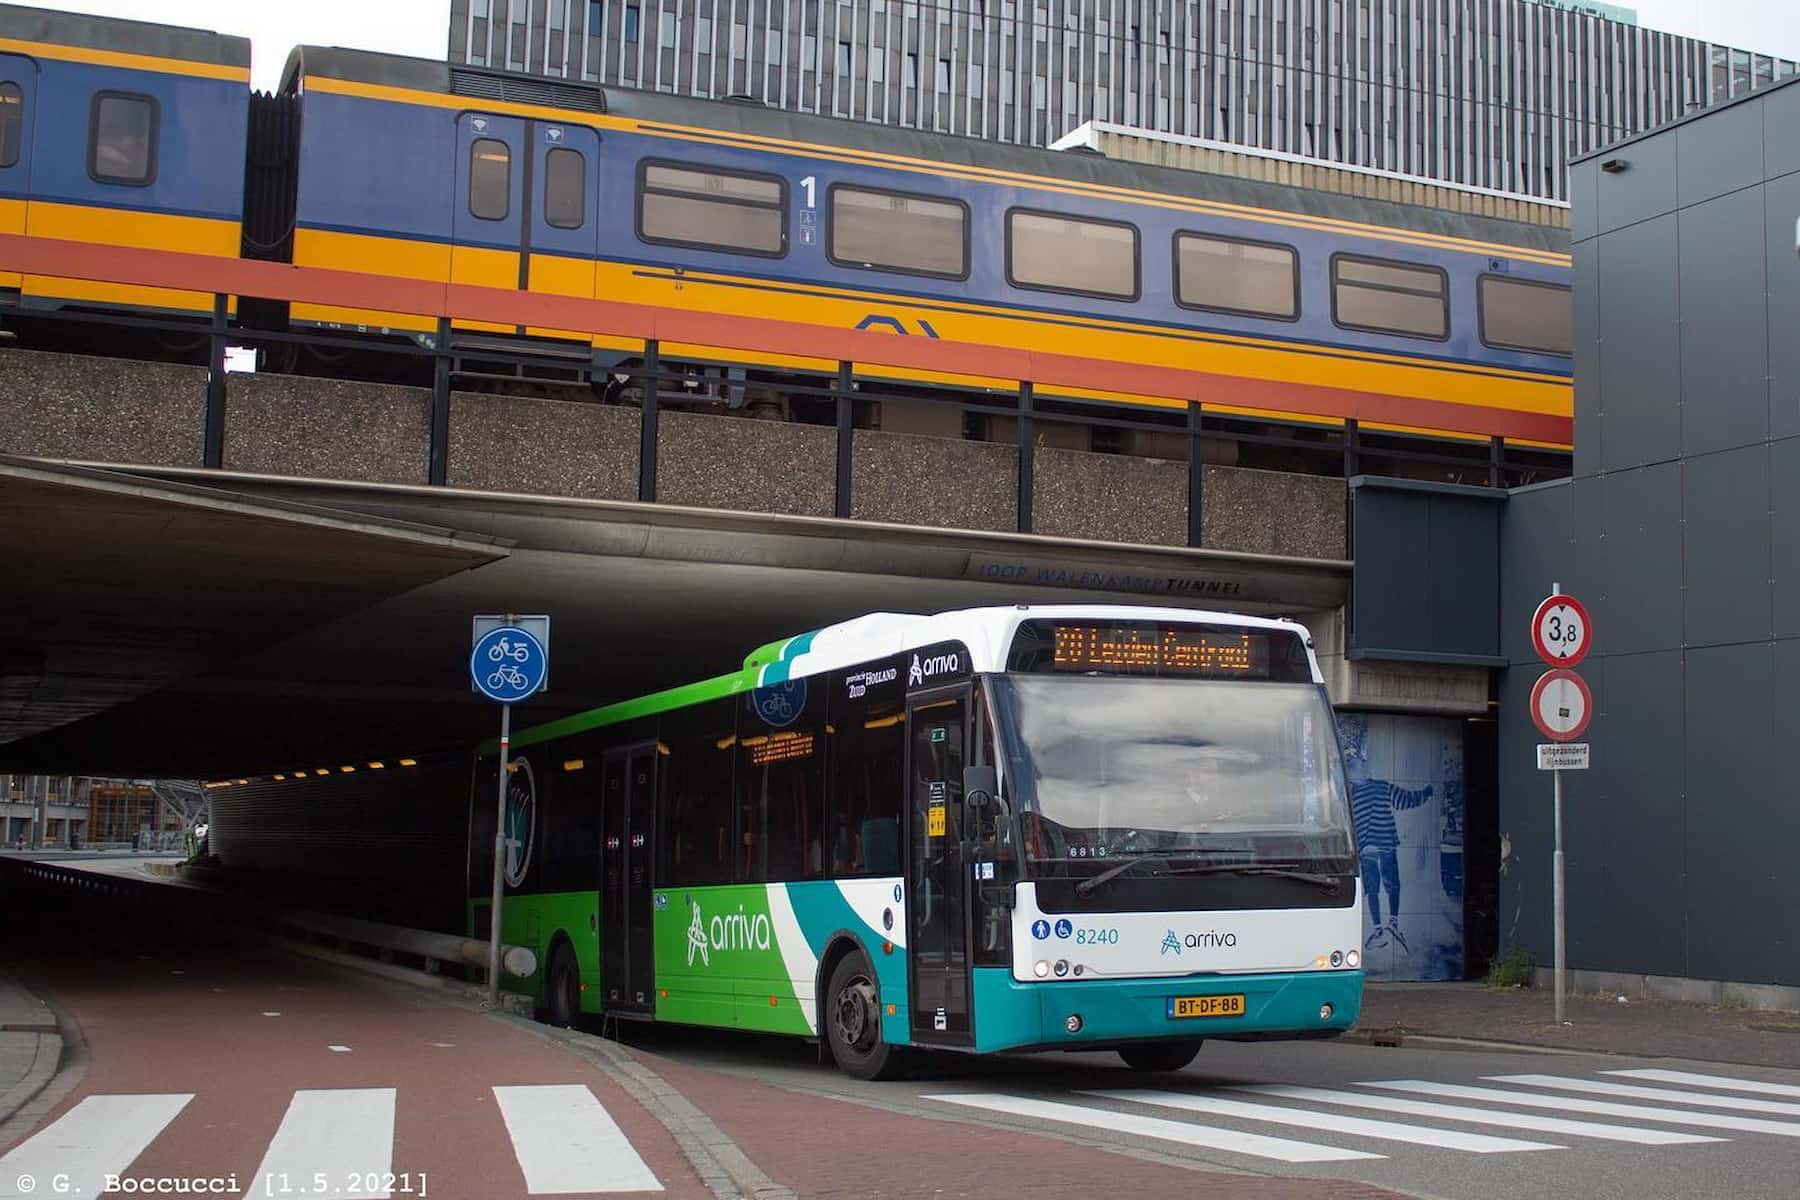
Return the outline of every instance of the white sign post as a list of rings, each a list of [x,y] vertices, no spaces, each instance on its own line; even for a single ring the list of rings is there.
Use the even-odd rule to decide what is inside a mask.
[[[1558,583],[1533,616],[1531,634],[1535,651],[1551,668],[1534,683],[1530,698],[1531,716],[1539,732],[1552,744],[1537,747],[1538,768],[1552,771],[1554,807],[1553,892],[1555,1019],[1559,1025],[1565,1023],[1566,997],[1566,941],[1562,771],[1589,769],[1589,745],[1575,742],[1586,731],[1593,712],[1593,698],[1583,678],[1569,668],[1584,659],[1592,643],[1592,629],[1586,610],[1574,597],[1562,594]]]

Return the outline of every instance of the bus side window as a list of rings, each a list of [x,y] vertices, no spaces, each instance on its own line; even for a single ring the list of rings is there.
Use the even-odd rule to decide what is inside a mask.
[[[698,886],[731,882],[731,843],[734,747],[733,702],[726,698],[666,714],[662,719],[659,740],[670,748],[663,765],[659,819],[659,882],[665,886]]]
[[[831,849],[829,868],[833,878],[899,875],[901,867],[900,821],[903,802],[905,729],[904,693],[892,664],[867,664],[831,675],[830,791],[827,826]]]
[[[823,874],[824,832],[822,828],[826,705],[821,678],[806,678],[757,689],[744,696],[738,710],[738,752],[737,777],[739,842],[734,878],[739,882],[773,882],[819,878]]]

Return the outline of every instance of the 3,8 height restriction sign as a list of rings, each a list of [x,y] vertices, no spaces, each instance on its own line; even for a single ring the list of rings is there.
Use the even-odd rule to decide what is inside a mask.
[[[1551,666],[1566,668],[1575,666],[1585,658],[1592,644],[1591,630],[1587,610],[1573,596],[1557,592],[1542,601],[1534,614],[1531,631],[1534,649],[1540,658]]]

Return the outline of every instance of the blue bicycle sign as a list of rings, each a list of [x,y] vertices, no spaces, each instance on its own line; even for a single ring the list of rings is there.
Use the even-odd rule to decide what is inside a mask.
[[[490,630],[477,640],[471,653],[470,670],[475,687],[490,699],[503,703],[513,703],[524,699],[542,687],[547,670],[547,655],[541,643],[529,631],[513,626],[502,626]]]

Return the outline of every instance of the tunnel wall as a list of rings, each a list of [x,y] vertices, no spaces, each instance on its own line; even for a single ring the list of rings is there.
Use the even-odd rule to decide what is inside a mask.
[[[272,780],[213,789],[208,847],[237,885],[249,888],[276,901],[448,932],[462,932],[470,787],[469,761],[461,756],[409,769],[390,763],[386,769]]]

